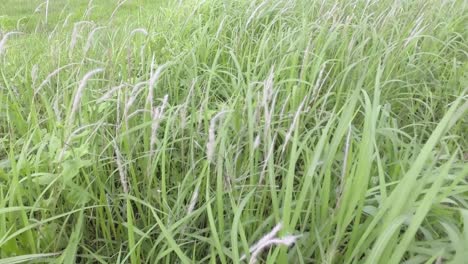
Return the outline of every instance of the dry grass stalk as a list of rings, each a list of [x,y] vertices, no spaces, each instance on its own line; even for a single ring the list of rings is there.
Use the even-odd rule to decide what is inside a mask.
[[[71,63],[66,65],[65,65],[56,69],[46,77],[46,78],[35,90],[35,95],[37,95],[42,88],[49,82],[52,77],[56,75],[62,70],[71,66],[79,64],[77,63]]]
[[[118,10],[124,3],[128,1],[129,0],[124,0],[122,1],[121,1],[113,11],[110,17],[110,20],[112,20],[112,19]]]
[[[129,112],[131,107],[136,100],[139,94],[142,90],[141,88],[145,86],[148,82],[146,81],[138,83],[133,87],[133,88],[131,92],[130,97],[126,103],[124,107],[124,111],[123,115],[124,121],[126,126],[128,126]]]
[[[90,16],[92,9],[93,9],[96,7],[91,4],[93,4],[93,0],[89,0],[91,1],[88,1],[87,7],[84,13],[84,16],[85,18]]]
[[[69,57],[70,55],[70,58],[73,53],[74,47],[75,47],[78,40],[79,34],[81,29],[81,25],[87,24],[91,24],[92,25],[94,23],[87,21],[81,21],[75,23],[73,29],[71,39],[69,46]]]
[[[210,123],[208,139],[208,142],[206,146],[207,150],[207,160],[211,163],[213,162],[213,158],[215,149],[216,142],[215,129],[217,120],[223,116],[227,111],[221,111],[211,119]]]
[[[83,96],[84,89],[88,80],[94,75],[103,71],[103,69],[102,68],[98,68],[87,73],[80,82],[76,93],[73,100],[72,107],[70,114],[70,119],[69,117],[68,125],[71,127],[74,121],[74,118],[78,109],[80,105],[82,94]]]
[[[152,109],[154,87],[160,76],[162,71],[165,67],[165,65],[163,65],[159,66],[156,70],[152,70],[154,69],[154,59],[153,62],[151,66],[151,74],[150,79],[148,83],[148,90],[147,103],[149,103]]]
[[[284,153],[287,145],[297,124],[299,120],[300,115],[305,104],[307,97],[303,99],[294,116],[293,121],[285,137],[284,144],[283,143],[282,153]]]
[[[133,30],[132,30],[130,34],[130,36],[132,36],[136,34],[136,33],[140,33],[146,36],[148,35],[148,33],[146,29],[142,28],[138,28]]]
[[[348,160],[349,152],[351,141],[351,134],[352,130],[351,129],[351,124],[348,130],[348,131],[345,144],[344,153],[344,158],[342,167],[342,171],[340,180],[340,184],[337,191],[337,200],[335,208],[335,210],[339,208],[340,207],[343,190],[345,182],[346,171],[348,170]]]
[[[115,141],[116,140],[113,141],[115,156],[117,165],[120,178],[120,180],[124,193],[128,194],[129,192],[128,180],[125,171],[124,166],[122,163],[122,157],[119,149]]]
[[[159,127],[162,118],[164,114],[165,107],[167,106],[168,100],[168,95],[165,95],[163,100],[162,105],[154,109],[152,113],[152,129],[150,143],[150,157],[153,157],[154,153],[154,146],[156,142],[157,135],[157,131]]]
[[[15,35],[16,34],[24,34],[21,32],[13,31],[15,32],[9,32],[4,35],[0,42],[0,55],[2,55],[5,49],[7,39],[11,36]]]
[[[112,88],[97,100],[96,103],[99,104],[104,102],[110,99],[114,93],[127,86],[127,84],[121,84]]]
[[[196,187],[195,191],[194,191],[189,205],[187,210],[187,214],[191,214],[195,208],[198,198],[200,185],[198,184]]]
[[[92,41],[96,32],[101,29],[106,28],[103,26],[99,27],[97,27],[92,30],[89,34],[85,45],[84,50],[83,48],[85,55],[87,52],[90,48],[92,44]]]
[[[33,86],[35,86],[36,82],[37,82],[38,76],[39,68],[37,64],[34,64],[31,70],[31,78]]]
[[[181,128],[184,129],[186,125],[187,119],[187,109],[189,101],[191,97],[196,83],[196,79],[195,78],[192,82],[189,92],[183,105],[181,109],[181,114],[180,112],[181,118]]]
[[[279,245],[290,246],[294,244],[300,236],[287,235],[281,238],[277,238],[277,233],[282,229],[282,225],[283,224],[279,223],[268,233],[265,235],[255,244],[249,249],[251,256],[249,260],[249,264],[253,264],[257,263],[257,259],[262,252],[267,249],[274,245]],[[247,257],[244,254],[241,258],[242,261]]]

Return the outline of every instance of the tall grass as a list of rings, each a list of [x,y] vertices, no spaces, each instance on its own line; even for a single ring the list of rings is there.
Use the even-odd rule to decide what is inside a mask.
[[[465,1],[303,1],[224,1],[206,0],[169,1],[157,7],[138,0],[102,4],[91,0],[82,11],[59,8],[51,1],[44,13],[22,14],[40,22],[34,27],[20,23],[0,29],[0,263],[45,262],[88,263],[465,263],[468,250],[468,93],[467,5]],[[98,17],[92,17],[100,8],[109,11]]]

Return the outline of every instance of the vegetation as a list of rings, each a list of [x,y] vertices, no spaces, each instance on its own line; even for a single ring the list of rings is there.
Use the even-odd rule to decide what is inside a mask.
[[[467,2],[455,0],[378,1],[308,0],[245,1],[188,0],[66,1],[1,0],[0,13],[0,263],[313,263],[464,263],[468,255],[468,59]]]

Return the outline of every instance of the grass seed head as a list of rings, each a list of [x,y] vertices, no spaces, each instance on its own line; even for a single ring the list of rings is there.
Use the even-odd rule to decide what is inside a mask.
[[[124,193],[128,194],[129,193],[129,189],[127,175],[126,175],[124,166],[121,159],[122,159],[121,153],[114,139],[113,143],[115,156],[116,162],[117,165],[120,178],[120,180]]]
[[[77,112],[80,105],[81,99],[84,92],[84,87],[85,89],[88,80],[94,75],[103,71],[105,69],[99,68],[91,71],[86,74],[85,75],[81,81],[80,80],[79,86],[73,100],[72,107],[69,120],[68,123],[69,126],[72,126],[76,112]]]
[[[223,116],[227,111],[222,111],[217,114],[211,119],[210,124],[208,136],[208,141],[206,146],[207,152],[207,160],[211,163],[213,162],[213,158],[215,150],[216,140],[215,132],[217,120]]]
[[[92,44],[92,42],[94,38],[95,33],[99,30],[104,28],[106,27],[97,27],[95,28],[89,33],[84,49],[83,49],[85,54],[87,53],[90,48]]]
[[[163,100],[162,105],[154,109],[153,108],[152,117],[152,129],[150,142],[150,146],[151,150],[150,153],[152,157],[154,153],[154,146],[156,142],[157,132],[161,121],[164,114],[164,112],[168,102],[168,96],[166,93]]]
[[[251,255],[249,260],[249,264],[253,264],[257,263],[258,258],[261,253],[273,245],[279,245],[290,246],[294,244],[300,236],[287,235],[281,238],[277,237],[278,232],[283,228],[282,223],[279,223],[268,233],[263,236],[258,242],[248,249]],[[246,257],[245,253],[241,258],[243,261]]]
[[[13,31],[15,32],[9,32],[3,35],[2,39],[0,41],[0,55],[2,55],[6,48],[6,43],[8,38],[14,35],[20,34],[24,34],[21,32]]]

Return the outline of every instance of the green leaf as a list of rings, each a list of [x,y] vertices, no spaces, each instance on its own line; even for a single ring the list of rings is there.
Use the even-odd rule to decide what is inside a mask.
[[[18,256],[1,259],[0,260],[0,264],[8,264],[25,263],[25,262],[29,263],[33,262],[37,262],[41,259],[59,255],[57,254],[59,253],[45,253],[41,254],[31,254]]]
[[[88,160],[75,159],[71,160],[68,160],[63,163],[62,178],[65,183],[66,184],[71,181],[78,175],[81,168],[90,166],[92,163]]]

